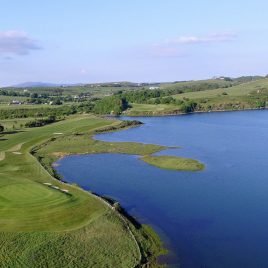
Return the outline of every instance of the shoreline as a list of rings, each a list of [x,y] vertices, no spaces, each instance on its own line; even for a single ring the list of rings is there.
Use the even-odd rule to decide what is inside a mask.
[[[109,119],[110,118],[131,117],[156,117],[175,116],[183,116],[193,114],[213,113],[235,112],[252,111],[256,111],[267,110],[268,108],[268,107],[264,107],[266,108],[248,108],[244,109],[226,110],[219,110],[201,111],[197,111],[186,113],[176,112],[176,111],[168,113],[162,113],[152,112],[152,114],[144,114],[138,115],[126,114],[122,114],[118,116],[107,115],[103,116]]]
[[[104,196],[94,192],[85,189],[79,185],[70,183],[63,178],[64,180],[60,179],[61,175],[53,168],[60,165],[55,162],[52,166],[53,170],[59,175],[59,179],[53,176],[53,178],[59,182],[72,188],[73,187],[90,195],[99,200],[113,211],[115,212],[117,216],[121,219],[129,232],[130,236],[132,237],[136,244],[139,252],[139,264],[132,267],[133,268],[143,267],[147,267],[147,265],[154,265],[152,267],[161,267],[169,264],[165,262],[161,263],[158,259],[163,257],[163,259],[168,258],[168,254],[169,250],[168,248],[164,247],[164,242],[159,235],[150,224],[143,224],[133,216],[127,212],[127,210],[123,207],[121,205],[117,200],[113,199],[108,196]],[[159,238],[161,243],[161,247],[159,248],[159,252],[155,255],[149,255],[149,257],[144,256],[142,253],[144,250],[141,245],[140,245],[142,241],[138,241],[134,233],[131,229],[130,225],[132,225],[137,231],[144,226],[149,226],[153,231]],[[59,161],[65,157],[72,156],[78,156],[84,154],[72,154],[63,156],[56,161]],[[145,233],[148,237],[152,234],[146,232]],[[39,162],[42,166],[44,165]]]
[[[42,165],[48,172],[51,176],[51,174],[39,160],[34,154],[33,157],[35,157],[37,159],[38,163]],[[52,175],[54,179],[58,181],[59,182],[61,181],[57,178],[56,178]],[[101,197],[102,201],[105,202],[106,202],[104,197]],[[73,185],[68,183],[67,182],[68,186],[73,187]],[[91,194],[95,196],[97,196],[92,193],[88,192],[86,193]],[[253,109],[256,110],[265,110],[263,109]],[[45,143],[47,142],[42,142],[42,146]],[[75,155],[79,155],[82,153],[78,153]],[[79,188],[81,190],[86,191],[86,190]],[[65,156],[61,156],[63,157],[67,156],[66,154]],[[229,111],[227,112],[231,112],[233,111]],[[163,242],[162,238],[161,241]],[[157,258],[156,254],[155,257]],[[31,148],[34,149],[34,148],[35,147]],[[161,254],[157,255],[160,256],[160,255]],[[106,152],[109,153],[111,152]],[[53,166],[52,167],[54,170]],[[253,110],[252,108],[251,110]],[[244,111],[243,109],[242,111]],[[218,110],[217,112],[219,112]],[[122,130],[121,128],[120,130]],[[69,155],[71,155],[70,153]],[[160,254],[160,251],[159,252]]]
[[[151,226],[152,225],[143,224],[136,219],[123,208],[117,200],[113,200],[108,197],[103,196],[85,189],[78,185],[72,184],[67,181],[59,174],[55,168],[59,165],[57,162],[66,157],[71,156],[78,156],[80,155],[91,154],[86,152],[62,154],[63,155],[57,155],[56,161],[52,162],[50,166],[51,169],[47,169],[47,166],[40,161],[36,153],[40,147],[45,146],[48,141],[31,148],[30,153],[45,170],[50,174],[52,178],[58,182],[68,186],[84,192],[98,199],[116,213],[123,223],[128,230],[130,235],[134,240],[139,252],[140,260],[138,266],[135,265],[133,268],[138,267],[146,267],[150,265],[150,267],[165,267],[166,263],[158,262],[158,258],[167,254],[168,250],[169,249],[165,248],[162,240],[158,234]],[[140,124],[122,127],[119,122],[119,127],[111,130],[107,129],[104,131],[99,132],[99,133],[95,130],[90,137],[94,140],[93,136],[95,135],[128,129],[134,127],[140,126]],[[143,241],[148,241],[153,244],[151,248],[147,249],[142,246]],[[167,148],[163,146],[159,151]],[[110,154],[113,152],[105,152]],[[124,154],[130,154],[125,152]],[[111,203],[111,199],[113,202],[115,203]],[[139,235],[139,238],[135,237]]]
[[[99,200],[115,212],[118,216],[125,224],[125,225],[136,244],[139,250],[140,256],[140,261],[139,265],[132,268],[139,268],[148,267],[157,268],[166,267],[169,265],[170,259],[178,258],[177,256],[173,256],[173,252],[172,247],[168,245],[169,238],[162,234],[163,235],[159,234],[163,232],[159,227],[153,225],[153,223],[143,223],[133,215],[127,212],[127,210],[115,199],[108,196],[104,196],[90,190],[91,189],[87,190],[75,183],[70,183],[63,177],[64,180],[58,179],[54,177],[54,179],[72,188],[73,187],[86,193],[93,196]],[[142,253],[144,250],[142,246],[139,245],[143,242],[137,239],[134,233],[131,229],[130,225],[132,225],[137,231],[142,228],[147,226],[151,229],[153,233],[144,232],[148,239],[152,234],[157,236],[160,240],[161,244],[156,255],[149,255],[149,257],[144,256]],[[57,172],[54,168],[54,166],[58,166],[61,164],[55,163],[66,157],[85,155],[83,154],[72,154],[63,156],[53,163],[53,169]],[[110,152],[106,154],[111,154]],[[60,178],[62,176],[59,174]]]

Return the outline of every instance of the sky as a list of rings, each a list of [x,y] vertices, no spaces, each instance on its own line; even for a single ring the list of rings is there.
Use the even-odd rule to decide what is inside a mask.
[[[216,1],[210,0],[105,0],[0,0],[0,86],[12,85],[28,81],[39,81],[57,83],[87,83],[121,81],[144,82],[156,82],[204,79],[216,76],[264,75],[268,74],[268,19],[267,15],[268,5],[268,0],[235,0]]]

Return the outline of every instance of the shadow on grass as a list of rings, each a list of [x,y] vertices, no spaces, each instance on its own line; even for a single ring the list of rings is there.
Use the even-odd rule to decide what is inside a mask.
[[[6,131],[1,133],[4,135],[11,134],[15,134],[23,132],[26,132],[22,130],[14,130],[12,131]]]

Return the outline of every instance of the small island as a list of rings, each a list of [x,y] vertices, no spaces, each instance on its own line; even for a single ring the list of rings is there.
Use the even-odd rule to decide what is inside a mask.
[[[180,171],[200,171],[204,169],[205,168],[204,164],[203,164],[196,160],[192,159],[179,157],[171,156],[156,156],[148,155],[150,156],[145,156],[140,159],[149,164],[160,168],[165,169]]]

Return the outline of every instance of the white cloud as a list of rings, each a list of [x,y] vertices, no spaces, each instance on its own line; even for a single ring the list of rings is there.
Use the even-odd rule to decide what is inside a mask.
[[[167,41],[167,43],[180,44],[194,44],[209,43],[213,43],[230,41],[234,40],[236,37],[236,35],[237,34],[225,32],[227,33],[221,33],[203,36],[182,36],[169,41]]]
[[[37,50],[42,48],[37,44],[37,42],[29,37],[25,32],[17,31],[0,31],[0,54],[19,55],[25,55],[29,54],[32,50]]]
[[[235,40],[237,36],[236,34],[229,32],[223,32],[225,33],[220,33],[207,35],[203,36],[182,36],[172,39],[167,40],[160,43],[154,44],[152,45],[150,49],[153,54],[153,55],[161,57],[184,57],[189,54],[188,49],[186,49],[187,46],[193,44],[210,44],[227,42]]]

